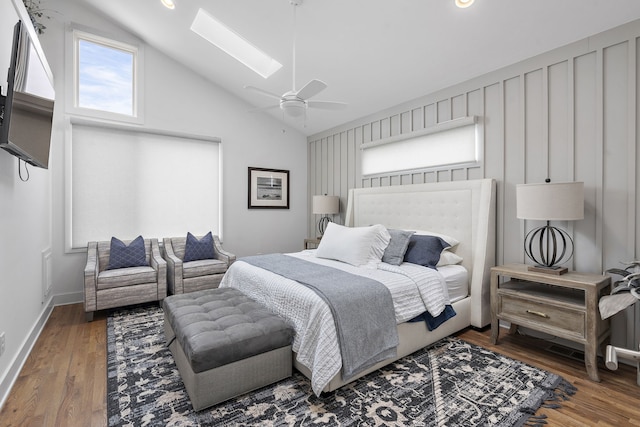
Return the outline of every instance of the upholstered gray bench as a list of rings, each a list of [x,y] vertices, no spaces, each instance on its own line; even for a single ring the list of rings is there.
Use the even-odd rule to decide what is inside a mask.
[[[291,344],[294,331],[283,319],[234,288],[216,288],[166,297],[163,304],[165,336],[195,410],[200,410],[231,398],[289,377],[292,373],[292,359]]]

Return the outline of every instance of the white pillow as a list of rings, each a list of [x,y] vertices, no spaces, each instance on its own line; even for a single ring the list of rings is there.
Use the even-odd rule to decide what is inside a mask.
[[[456,254],[447,250],[443,250],[440,255],[440,258],[436,266],[438,267],[442,266],[458,264],[462,262],[463,258]],[[445,240],[447,239],[442,239]]]
[[[380,263],[385,249],[389,243],[391,237],[386,228],[381,224],[365,227],[347,227],[333,223],[329,223],[315,253],[316,257],[338,260],[356,266],[364,266],[370,268],[375,268]]]
[[[459,240],[451,236],[431,231],[417,230],[414,234],[421,235],[430,235],[442,238],[444,240],[451,246],[449,247],[454,247],[459,244]]]

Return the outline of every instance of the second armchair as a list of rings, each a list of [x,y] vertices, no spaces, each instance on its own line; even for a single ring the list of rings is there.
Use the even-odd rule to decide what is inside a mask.
[[[169,294],[179,294],[193,292],[198,290],[216,288],[219,284],[227,269],[236,259],[235,255],[224,250],[217,235],[211,236],[207,235],[200,239],[188,235],[188,237],[171,237],[163,239],[164,253],[167,264],[167,285]],[[188,252],[187,243],[188,238],[202,249],[202,243],[210,241],[212,248],[204,248],[207,255],[201,256],[191,257]],[[185,261],[185,249],[188,255]]]

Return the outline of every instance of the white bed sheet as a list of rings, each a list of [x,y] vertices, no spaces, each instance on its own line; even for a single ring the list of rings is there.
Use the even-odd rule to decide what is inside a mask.
[[[461,265],[449,265],[438,267],[438,271],[442,274],[445,280],[451,303],[456,302],[465,298],[469,295],[469,277],[468,270]]]
[[[219,287],[235,287],[250,297],[264,304],[289,321],[295,329],[293,347],[298,361],[312,372],[312,389],[318,395],[335,375],[339,373],[342,367],[342,361],[335,326],[330,308],[314,291],[291,280],[246,263],[239,259],[227,271]],[[434,316],[440,314],[446,305],[450,303],[444,276],[435,270],[407,263],[397,266],[381,263],[378,269],[367,269],[359,268],[337,261],[316,258],[313,251],[305,251],[289,255],[377,280],[388,287],[392,296],[397,323],[402,323],[428,310]]]

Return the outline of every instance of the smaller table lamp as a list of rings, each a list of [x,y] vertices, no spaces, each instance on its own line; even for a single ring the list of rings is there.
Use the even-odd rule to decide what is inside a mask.
[[[314,194],[312,204],[312,213],[315,214],[325,215],[318,221],[318,229],[321,238],[324,233],[327,224],[333,221],[326,215],[331,215],[339,213],[339,196],[315,195]]]
[[[567,221],[584,219],[584,182],[550,183],[547,178],[546,183],[517,185],[516,189],[517,207],[517,218],[521,219],[546,221],[546,226],[536,228],[527,233],[524,245],[525,253],[537,265],[528,270],[557,274],[563,274],[569,269],[558,266],[573,257],[573,241],[566,231],[550,225],[550,221]]]

